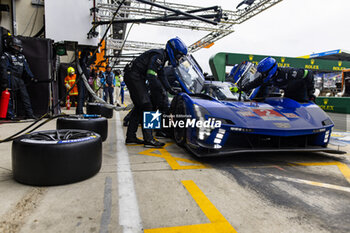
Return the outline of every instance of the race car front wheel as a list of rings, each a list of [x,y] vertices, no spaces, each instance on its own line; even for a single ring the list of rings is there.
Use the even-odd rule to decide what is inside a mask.
[[[186,142],[186,128],[177,126],[178,127],[174,127],[173,135],[175,140],[176,144],[182,147],[183,147]],[[186,113],[185,104],[182,98],[179,98],[177,101],[175,109],[175,116],[174,120],[177,121],[183,121],[187,120],[183,117]]]
[[[55,130],[36,132],[25,135],[13,141],[12,148],[12,166],[14,179],[20,183],[38,186],[61,185],[80,181],[92,177],[100,170],[102,162],[102,141],[100,135],[91,131],[81,130],[72,130],[67,129],[63,130]]]

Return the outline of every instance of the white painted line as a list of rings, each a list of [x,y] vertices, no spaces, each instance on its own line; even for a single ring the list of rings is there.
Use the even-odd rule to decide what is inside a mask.
[[[325,183],[323,183],[312,181],[300,179],[287,177],[278,176],[278,175],[267,174],[268,176],[273,177],[280,180],[285,180],[298,183],[311,185],[321,187],[337,190],[341,191],[348,192],[350,193],[350,188],[348,187],[339,186]]]
[[[104,210],[102,214],[100,228],[100,233],[108,233],[108,227],[110,223],[111,217],[112,198],[112,178],[108,176],[107,176],[105,180],[104,202]]]
[[[130,166],[129,155],[127,149],[125,145],[124,133],[122,128],[122,124],[120,120],[120,116],[119,112],[116,112],[116,127],[117,125],[116,135],[117,141],[116,145],[117,157],[117,170],[118,182],[119,204],[119,223],[123,228],[123,233],[142,233],[143,231],[136,194],[134,186],[133,178]]]

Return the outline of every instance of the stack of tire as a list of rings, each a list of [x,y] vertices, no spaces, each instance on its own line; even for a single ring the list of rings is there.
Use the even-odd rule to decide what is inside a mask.
[[[62,117],[57,119],[57,129],[79,129],[92,131],[99,134],[101,137],[103,142],[104,141],[105,141],[107,137],[108,133],[108,122],[106,118],[98,115],[69,115],[71,116]]]
[[[83,115],[73,115],[60,118],[57,121],[57,130],[44,131],[27,134],[13,141],[12,148],[12,161],[13,175],[15,180],[21,183],[38,186],[61,185],[80,181],[91,177],[98,173],[101,167],[102,161],[102,141],[106,140],[108,133],[108,123],[106,117]]]
[[[36,132],[25,135],[13,141],[12,148],[12,166],[14,179],[20,183],[37,186],[41,186],[60,185],[72,183],[84,180],[93,176],[100,171],[102,160],[102,141],[100,135],[91,131],[81,130],[63,129],[65,130],[55,130]]]
[[[113,112],[114,110],[110,108],[105,107],[103,104],[99,103],[87,103],[86,108],[87,114],[91,114],[100,115],[107,118],[112,118],[113,116]]]

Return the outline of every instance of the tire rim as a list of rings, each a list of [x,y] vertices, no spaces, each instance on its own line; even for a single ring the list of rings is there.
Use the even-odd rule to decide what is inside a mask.
[[[101,115],[93,114],[88,114],[86,115],[71,115],[63,117],[62,119],[66,119],[64,118],[69,119],[96,119],[101,118]]]
[[[92,132],[88,131],[66,130],[55,130],[51,131],[36,132],[28,135],[27,134],[25,138],[21,139],[22,142],[37,143],[54,144],[59,144],[64,143],[86,141],[91,139],[96,138],[96,134]]]

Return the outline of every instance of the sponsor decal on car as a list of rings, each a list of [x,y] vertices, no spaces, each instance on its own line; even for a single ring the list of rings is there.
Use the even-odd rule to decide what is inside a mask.
[[[289,128],[292,126],[288,123],[283,123],[277,122],[279,123],[275,123],[273,124],[279,128]]]
[[[282,114],[288,118],[299,118],[299,116],[293,113],[284,113]]]
[[[253,112],[249,111],[241,111],[237,112],[238,114],[244,117],[256,117],[256,116]]]
[[[272,109],[253,109],[254,112],[264,120],[267,121],[289,121],[288,119],[281,114],[276,111]]]

